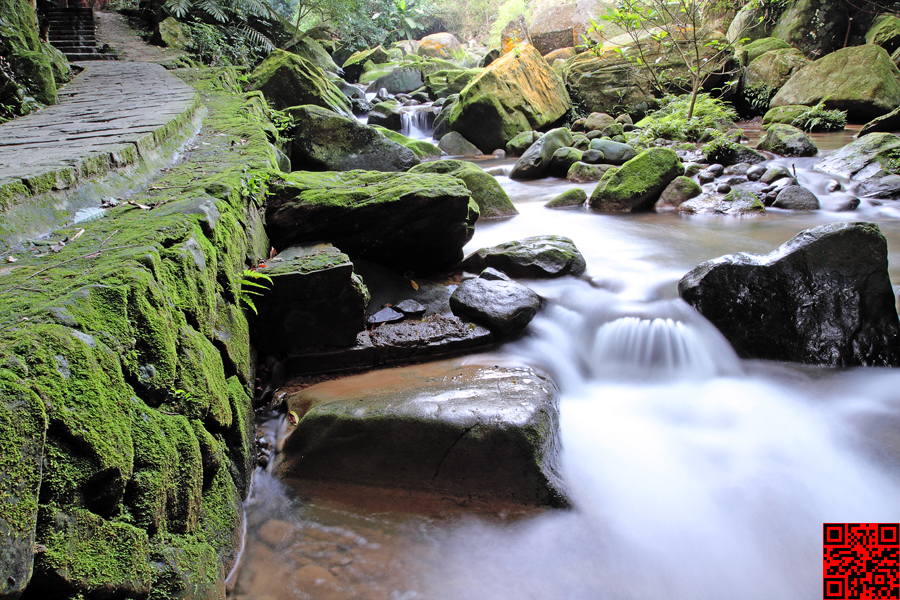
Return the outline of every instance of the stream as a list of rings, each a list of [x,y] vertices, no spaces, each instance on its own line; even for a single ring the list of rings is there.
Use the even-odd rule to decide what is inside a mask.
[[[460,359],[473,364],[529,364],[549,372],[561,390],[562,468],[575,505],[571,510],[544,510],[494,504],[460,506],[452,501],[410,492],[363,490],[277,480],[259,470],[248,505],[247,551],[232,596],[243,599],[480,600],[745,600],[815,599],[821,592],[822,522],[900,522],[900,371],[877,368],[840,370],[738,358],[715,328],[677,298],[677,280],[700,262],[733,252],[767,253],[802,230],[836,220],[876,221],[888,239],[891,280],[900,284],[900,205],[865,201],[853,212],[832,212],[852,191],[825,192],[827,177],[810,170],[817,159],[777,159],[820,197],[824,210],[800,214],[771,208],[767,218],[687,217],[673,212],[609,215],[582,209],[548,210],[542,204],[574,185],[554,177],[527,183],[496,176],[521,212],[516,218],[479,222],[466,252],[531,235],[556,234],[572,238],[587,260],[586,278],[526,282],[548,301],[522,338],[485,354]],[[832,149],[850,141],[843,134],[814,140],[821,148]],[[513,160],[478,162],[490,172],[506,173]],[[276,417],[261,426],[271,440],[284,424]]]

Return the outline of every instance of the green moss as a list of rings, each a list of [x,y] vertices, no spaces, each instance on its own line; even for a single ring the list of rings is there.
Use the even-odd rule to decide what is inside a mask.
[[[227,382],[229,402],[233,416],[232,426],[225,434],[226,448],[230,459],[229,466],[232,478],[243,499],[249,492],[251,474],[257,463],[253,418],[252,401],[246,390],[246,386],[234,375]]]
[[[478,206],[480,218],[489,218],[511,216],[518,213],[509,197],[494,177],[488,174],[476,165],[465,161],[450,159],[445,159],[420,164],[410,169],[407,173],[427,173],[451,175],[462,181],[471,194],[472,198]]]
[[[381,132],[385,137],[406,147],[413,151],[418,158],[424,160],[441,156],[441,152],[440,148],[424,140],[418,140],[410,138],[392,130],[379,126],[374,126],[374,128]]]
[[[64,512],[51,505],[41,506],[37,539],[47,550],[36,555],[33,585],[36,590],[60,588],[72,591],[82,591],[88,595],[100,597],[146,596],[150,592],[151,574],[149,563],[149,540],[146,532],[130,525],[105,520],[83,509],[73,509]]]
[[[0,210],[5,210],[12,206],[14,200],[29,196],[31,193],[28,187],[20,180],[3,184],[0,188]]]
[[[171,600],[175,598],[197,600],[225,597],[225,573],[216,549],[206,542],[202,536],[165,534],[157,536],[151,540],[152,588],[148,600]]]
[[[276,49],[261,63],[256,67],[249,77],[249,89],[262,91],[269,102],[279,109],[302,104],[311,104],[323,107],[345,115],[352,115],[352,110],[348,99],[321,69],[300,56],[281,50]]]
[[[591,196],[590,201],[591,207],[606,210],[635,210],[650,209],[665,187],[676,177],[683,174],[683,168],[675,152],[667,148],[652,148],[641,153],[625,163],[617,170],[611,169],[604,174]]]

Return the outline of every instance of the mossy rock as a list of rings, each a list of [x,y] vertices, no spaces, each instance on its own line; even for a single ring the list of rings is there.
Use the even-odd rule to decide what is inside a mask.
[[[767,128],[765,137],[757,144],[757,149],[771,152],[784,156],[814,156],[818,153],[818,149],[805,133],[798,128],[790,125],[777,123],[771,125]]]
[[[797,0],[785,6],[786,10],[781,14],[771,35],[783,40],[810,57],[818,56],[824,57],[842,48],[848,27],[848,16],[850,16],[844,5],[826,0]]]
[[[388,139],[410,149],[421,160],[429,160],[441,157],[441,149],[437,146],[427,141],[410,138],[399,133],[383,127],[375,126],[375,128],[383,134]]]
[[[478,68],[462,70],[464,69],[440,70],[436,71],[425,76],[425,82],[432,96],[436,98],[445,98],[453,94],[459,94],[475,77],[481,73],[482,69]]]
[[[0,482],[0,536],[4,541],[0,554],[0,597],[15,597],[24,590],[32,576],[38,508],[38,494],[40,489],[47,417],[42,400],[26,383],[28,372],[26,364],[11,356],[7,356],[4,361],[9,369],[0,367],[0,441],[0,473],[4,474]]]
[[[322,241],[332,243],[353,258],[362,258],[403,271],[432,272],[459,260],[462,248],[471,238],[479,211],[468,189],[454,176],[433,174],[388,173],[355,170],[357,171],[319,173],[295,172],[284,176],[284,181],[276,186],[267,206],[266,218],[273,245],[278,249],[294,244]]]
[[[178,21],[173,17],[167,17],[158,23],[157,28],[159,40],[166,47],[183,50],[188,48],[193,42],[189,31],[185,25]]]
[[[321,69],[326,73],[332,73],[336,74],[342,71],[334,61],[331,56],[319,42],[307,36],[299,39],[295,45],[290,48],[291,52],[300,56]]]
[[[384,171],[404,171],[421,162],[412,150],[388,139],[379,131],[356,120],[317,106],[308,105],[290,108],[287,112],[293,117],[295,125],[290,133],[292,140],[292,168],[296,170],[345,170],[362,169]]]
[[[367,120],[368,125],[387,129],[399,132],[402,127],[401,105],[395,100],[386,100],[374,105],[369,112]]]
[[[677,177],[665,188],[656,204],[657,207],[676,207],[702,193],[702,188],[698,183],[689,177],[681,175]]]
[[[489,175],[476,165],[460,160],[446,159],[421,164],[411,169],[409,173],[426,173],[449,174],[461,180],[471,193],[472,199],[478,204],[481,219],[512,216],[519,214],[509,197],[493,176]]]
[[[543,134],[536,131],[526,131],[520,133],[515,136],[507,143],[505,148],[508,156],[515,157],[522,156],[532,144],[538,140]]]
[[[546,62],[533,46],[525,45],[499,58],[472,80],[460,93],[459,102],[454,105],[449,116],[450,129],[460,133],[485,153],[505,148],[507,143],[519,133],[548,125],[561,118],[572,105],[562,79]]]
[[[798,118],[811,108],[805,105],[787,105],[770,108],[763,117],[762,126],[767,128],[769,125],[778,123],[790,125]]]
[[[454,131],[452,131],[441,137],[438,146],[443,152],[450,156],[482,156],[483,154],[480,149],[466,139],[460,134]]]
[[[799,50],[789,47],[766,52],[755,59],[744,69],[744,87],[765,86],[773,91],[780,88],[795,74],[812,62],[802,54]]]
[[[566,175],[567,180],[574,183],[584,183],[599,182],[607,172],[619,169],[611,165],[603,164],[590,164],[580,161],[571,165]]]
[[[374,79],[370,79],[368,76],[361,78],[361,83],[368,83],[368,93],[376,93],[382,89],[386,89],[389,94],[409,93],[419,89],[425,85],[423,78],[422,71],[416,66],[399,66],[385,72]]]
[[[544,204],[544,207],[553,209],[562,208],[568,208],[578,206],[583,206],[587,199],[587,193],[581,188],[571,188]]]
[[[791,48],[790,44],[776,37],[768,37],[755,40],[743,46],[738,50],[737,54],[741,57],[742,63],[746,66],[750,64],[759,57],[764,54],[775,50]]]
[[[320,68],[298,55],[276,49],[249,74],[249,89],[261,91],[272,105],[279,109],[306,104],[319,106],[346,116],[352,116],[352,108],[348,99]]]
[[[827,109],[846,110],[849,121],[864,122],[887,113],[900,106],[900,72],[883,47],[868,45],[843,48],[814,61],[791,77],[771,100],[771,107],[791,105],[815,105],[822,101]]]
[[[452,33],[444,32],[440,32],[425,36],[421,39],[416,51],[417,55],[423,57],[448,59],[453,58],[457,55],[462,52],[462,46],[457,38]]]
[[[572,147],[564,147],[555,151],[550,160],[547,174],[554,177],[565,177],[573,164],[582,160],[583,152]]]
[[[516,162],[510,172],[509,177],[518,180],[542,178],[550,167],[552,158],[558,149],[571,147],[574,142],[571,132],[566,127],[560,127],[552,130],[543,135],[528,148],[525,152]]]
[[[35,592],[73,594],[80,592],[93,597],[147,597],[151,590],[152,574],[149,561],[149,539],[146,532],[128,524],[108,521],[84,509],[73,509],[63,512],[49,505],[41,507],[37,538],[46,550],[35,556],[35,573],[31,587]]]
[[[60,62],[59,53],[53,51],[49,45],[40,41],[36,25],[35,5],[27,0],[0,0],[0,15],[3,15],[3,26],[0,35],[0,51],[8,60],[15,78],[12,88],[20,88],[23,96],[32,97],[42,104],[54,104],[57,100],[57,81],[55,76],[69,70],[61,65],[65,62],[64,56]],[[8,98],[3,98],[4,103],[11,104],[21,115],[40,107],[33,102],[22,102],[22,97],[11,103]]]
[[[590,208],[605,211],[633,211],[651,210],[664,189],[678,176],[683,174],[684,169],[675,151],[667,148],[651,148],[639,154],[614,171],[608,171],[598,183],[590,198]]]
[[[388,52],[381,46],[356,52],[350,55],[342,65],[345,76],[350,83],[358,82],[363,72],[363,67],[366,62],[370,61],[374,64],[379,64],[389,62],[391,58]]]

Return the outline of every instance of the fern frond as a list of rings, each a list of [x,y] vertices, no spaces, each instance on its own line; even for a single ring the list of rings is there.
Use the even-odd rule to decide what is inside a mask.
[[[181,18],[187,15],[193,4],[193,0],[165,0],[164,8],[168,13],[178,18]]]
[[[264,48],[266,52],[272,52],[275,48],[275,44],[266,36],[257,30],[247,25],[242,25],[237,28],[251,41]]]
[[[201,10],[220,22],[227,22],[228,16],[222,4],[217,0],[200,0],[195,5],[195,7]]]

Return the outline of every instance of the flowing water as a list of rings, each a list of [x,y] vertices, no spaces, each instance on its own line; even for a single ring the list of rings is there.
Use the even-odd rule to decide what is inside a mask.
[[[677,282],[683,274],[702,261],[736,251],[767,253],[801,230],[832,221],[858,219],[877,221],[888,238],[892,282],[900,283],[900,224],[894,203],[864,201],[856,213],[772,211],[766,219],[680,216],[672,212],[635,215],[602,215],[580,209],[547,210],[541,204],[573,185],[553,178],[525,184],[497,176],[521,211],[515,218],[480,223],[466,251],[532,235],[559,234],[573,238],[588,263],[587,278],[528,282],[549,301],[522,338],[489,355],[467,357],[468,362],[531,364],[549,372],[561,389],[562,468],[576,508],[569,510],[532,510],[493,506],[462,506],[407,493],[365,492],[278,482],[261,473],[248,506],[248,553],[235,596],[250,598],[346,598],[398,600],[813,599],[820,593],[822,522],[900,522],[900,370],[867,368],[839,370],[739,359],[716,329],[677,298]],[[778,161],[795,165],[800,181],[820,195],[824,207],[836,206],[853,190],[825,193],[826,177],[810,172],[811,160]],[[502,171],[509,163],[485,162],[481,166]],[[268,424],[274,439],[278,420]]]

